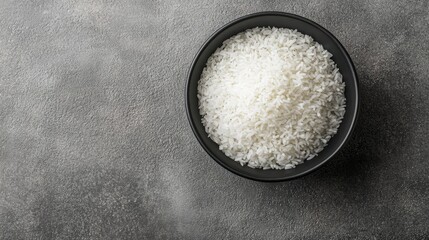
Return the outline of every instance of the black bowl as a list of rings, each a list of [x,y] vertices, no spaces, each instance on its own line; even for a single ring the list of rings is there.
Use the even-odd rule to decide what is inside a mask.
[[[334,156],[344,145],[351,135],[355,125],[358,113],[359,102],[358,93],[358,80],[354,66],[350,57],[339,41],[329,32],[324,28],[312,21],[302,17],[293,14],[278,12],[260,12],[239,18],[227,24],[219,29],[206,41],[198,52],[192,63],[188,76],[186,88],[186,109],[189,122],[196,137],[207,153],[223,167],[236,174],[249,179],[261,181],[281,181],[293,179],[309,173],[318,168]],[[226,156],[223,152],[219,150],[219,146],[208,137],[201,122],[201,116],[198,108],[197,89],[198,81],[208,59],[216,49],[222,45],[223,41],[238,33],[250,28],[259,27],[269,27],[267,26],[295,29],[312,37],[333,55],[332,59],[334,60],[343,76],[343,80],[346,86],[345,92],[346,98],[346,110],[344,118],[336,134],[331,139],[328,144],[318,156],[295,167],[297,168],[286,170],[270,170],[254,169],[244,166]]]

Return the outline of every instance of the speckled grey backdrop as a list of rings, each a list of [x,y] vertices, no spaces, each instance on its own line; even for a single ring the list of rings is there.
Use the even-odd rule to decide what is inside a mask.
[[[0,239],[331,239],[359,238],[366,239],[429,239],[429,143],[428,138],[429,116],[429,9],[427,1],[393,1],[389,0],[341,1],[189,1],[86,0],[15,1],[2,0],[0,6]],[[354,60],[361,81],[362,105],[361,117],[356,133],[346,149],[319,171],[296,181],[275,184],[261,183],[243,179],[228,172],[215,163],[201,148],[191,132],[184,111],[184,86],[187,69],[198,48],[214,30],[236,17],[263,10],[275,10],[296,13],[316,21],[334,33],[346,47]]]

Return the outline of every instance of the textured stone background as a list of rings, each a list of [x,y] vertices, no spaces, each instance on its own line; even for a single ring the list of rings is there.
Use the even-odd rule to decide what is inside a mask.
[[[429,7],[427,1],[355,0],[319,1],[188,1],[86,0],[15,1],[3,0],[0,4],[0,239],[332,239],[356,238],[373,239],[429,239],[429,143],[428,138],[429,116]],[[191,132],[184,111],[184,88],[187,69],[196,51],[211,33],[229,21],[246,14],[265,10],[275,10],[295,13],[316,21],[336,35],[349,51],[355,63],[361,81],[362,107],[360,122],[353,138],[342,152],[319,171],[295,181],[274,184],[255,182],[238,177],[220,167],[201,148]]]

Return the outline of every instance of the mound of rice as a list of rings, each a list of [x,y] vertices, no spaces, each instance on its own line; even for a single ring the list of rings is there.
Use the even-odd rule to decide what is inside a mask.
[[[331,54],[309,36],[294,29],[274,28],[254,28],[238,34],[225,41],[208,60],[198,85],[199,108],[203,124],[208,135],[228,157],[252,168],[275,169],[289,169],[317,155],[337,131],[345,112],[344,82],[338,68],[331,58]]]

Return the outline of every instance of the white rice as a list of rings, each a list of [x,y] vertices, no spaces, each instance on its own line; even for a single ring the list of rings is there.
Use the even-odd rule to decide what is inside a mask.
[[[309,36],[294,30],[282,28],[264,28],[250,29],[236,35],[225,41],[208,60],[199,81],[198,90],[199,107],[203,124],[208,135],[228,157],[252,168],[275,169],[289,169],[317,155],[337,131],[345,112],[344,82],[338,68],[331,58],[331,54]]]

